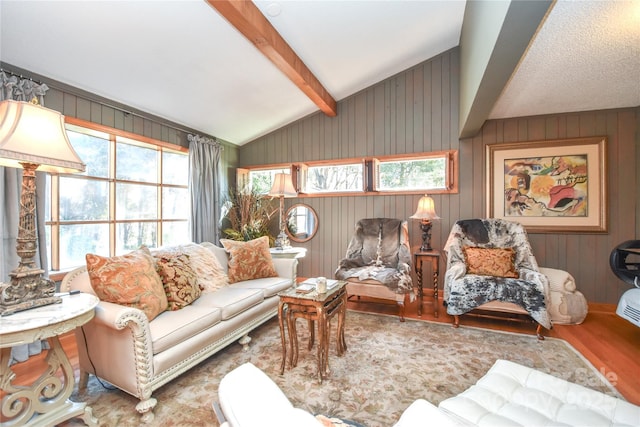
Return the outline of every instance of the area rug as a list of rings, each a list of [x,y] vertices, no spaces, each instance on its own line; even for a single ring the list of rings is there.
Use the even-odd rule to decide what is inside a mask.
[[[224,374],[245,362],[251,362],[262,370],[278,384],[294,405],[315,414],[322,414],[356,422],[367,427],[391,427],[399,418],[402,412],[418,397],[436,404],[463,391],[484,375],[497,359],[507,359],[591,388],[619,397],[616,391],[598,371],[564,340],[550,338],[540,341],[533,335],[499,332],[463,326],[455,330],[451,325],[407,319],[403,324],[395,317],[348,311],[345,330],[347,350],[344,356],[337,357],[335,347],[335,330],[331,336],[330,377],[319,384],[317,380],[316,348],[309,352],[306,345],[308,337],[306,322],[299,324],[300,353],[297,367],[286,369],[284,375],[279,374],[282,353],[277,319],[272,319],[253,332],[249,350],[245,352],[239,344],[233,344],[155,392],[158,401],[153,426],[218,426],[211,404],[217,398],[217,387]],[[92,375],[87,391],[74,394],[71,399],[88,402],[103,426],[139,426],[139,417],[135,410],[136,399],[118,390],[106,390]],[[72,420],[63,426],[82,425]]]

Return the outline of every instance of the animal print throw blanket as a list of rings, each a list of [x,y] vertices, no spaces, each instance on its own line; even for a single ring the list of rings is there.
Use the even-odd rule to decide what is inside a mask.
[[[411,256],[408,243],[408,233],[405,224],[400,219],[377,218],[358,220],[354,234],[349,244],[345,258],[341,260],[335,274],[336,279],[343,280],[354,277],[361,281],[370,280],[375,280],[386,286],[394,292],[404,294],[409,293],[411,301],[415,300],[411,276]]]
[[[549,286],[547,277],[539,272],[537,262],[532,252],[525,229],[521,224],[500,219],[473,219],[459,221],[453,226],[445,247],[447,254],[447,268],[444,281],[444,301],[449,315],[460,315],[468,312],[485,303],[497,300],[514,303],[524,308],[532,318],[547,329],[551,329],[551,321],[546,306],[546,301],[549,301]],[[464,247],[495,248],[513,248],[515,252],[514,265],[520,277],[512,278],[467,274],[464,252]]]

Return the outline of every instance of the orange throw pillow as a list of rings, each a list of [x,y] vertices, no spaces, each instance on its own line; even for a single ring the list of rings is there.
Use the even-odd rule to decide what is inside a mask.
[[[94,291],[100,300],[137,308],[143,311],[147,317],[151,321],[159,314],[167,309],[168,303],[161,279],[156,271],[154,259],[147,248],[142,248],[125,255],[112,257],[107,257],[91,254],[86,254],[86,263],[92,287]]]
[[[515,268],[515,252],[513,248],[490,248],[464,247],[463,250],[468,274],[513,278],[518,278],[519,275]]]
[[[228,276],[230,284],[242,281],[268,277],[276,277],[277,273],[275,269],[269,249],[269,240],[267,235],[253,240],[245,242],[225,239],[221,239],[220,242],[229,253],[230,257],[228,264]]]

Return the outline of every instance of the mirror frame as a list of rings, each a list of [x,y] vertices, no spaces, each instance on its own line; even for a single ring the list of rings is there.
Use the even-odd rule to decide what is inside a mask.
[[[310,206],[305,204],[300,203],[296,203],[291,206],[287,209],[285,214],[286,224],[285,230],[290,240],[300,243],[306,242],[312,239],[317,233],[319,220],[317,214],[314,209]],[[308,232],[307,237],[301,238],[291,233],[288,226],[289,221],[289,217],[292,211],[297,208],[307,208],[314,219],[314,225],[313,229]]]

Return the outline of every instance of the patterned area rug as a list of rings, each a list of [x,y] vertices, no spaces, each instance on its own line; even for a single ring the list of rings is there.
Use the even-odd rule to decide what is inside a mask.
[[[300,348],[298,366],[280,375],[281,349],[277,319],[273,319],[253,332],[249,351],[243,351],[240,345],[234,344],[153,393],[158,400],[153,426],[218,426],[211,404],[217,397],[217,387],[223,375],[243,363],[250,362],[260,368],[279,385],[294,405],[312,412],[353,421],[367,427],[391,427],[399,418],[402,412],[417,398],[423,398],[435,404],[466,389],[484,375],[497,359],[507,359],[612,395],[620,396],[598,371],[565,341],[551,338],[539,342],[535,336],[492,331],[464,326],[454,330],[450,325],[408,319],[403,324],[395,317],[348,311],[345,332],[348,350],[343,357],[336,357],[333,333],[329,359],[331,374],[321,385],[316,380],[316,348],[309,352],[306,345],[308,337],[306,322],[300,322],[298,329]],[[91,376],[88,391],[71,396],[73,400],[85,401],[92,407],[102,426],[139,426],[139,417],[135,410],[136,399],[118,390],[105,390],[95,377]],[[63,426],[82,425],[72,420]]]

